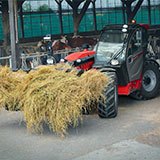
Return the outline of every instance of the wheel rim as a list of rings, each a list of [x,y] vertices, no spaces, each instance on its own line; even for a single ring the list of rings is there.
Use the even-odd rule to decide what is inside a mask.
[[[143,78],[142,84],[144,89],[145,90],[148,92],[151,92],[155,87],[157,82],[156,75],[152,70],[148,70],[144,73]]]
[[[56,59],[54,57],[50,56],[48,56],[47,59],[47,63],[48,65],[52,65],[56,64]],[[48,62],[48,60],[49,60],[49,61]]]

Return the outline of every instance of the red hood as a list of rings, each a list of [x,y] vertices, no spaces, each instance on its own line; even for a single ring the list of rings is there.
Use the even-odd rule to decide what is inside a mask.
[[[82,58],[93,56],[95,53],[95,51],[91,51],[86,49],[84,51],[80,52],[76,52],[69,55],[65,57],[65,61],[66,60],[70,62],[75,61],[78,59],[84,59]]]

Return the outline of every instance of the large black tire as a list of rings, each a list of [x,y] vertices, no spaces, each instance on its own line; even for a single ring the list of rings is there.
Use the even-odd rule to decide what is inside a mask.
[[[142,78],[142,85],[141,89],[132,93],[131,94],[130,96],[135,99],[140,100],[145,100],[150,99],[156,97],[159,92],[160,86],[160,74],[159,67],[157,63],[153,61],[146,61],[144,65],[144,68]]]
[[[99,117],[104,118],[113,118],[117,116],[118,110],[118,93],[117,82],[117,78],[116,73],[108,72],[109,73],[105,72],[103,73],[105,74],[109,77],[110,81],[109,79],[109,84],[105,87],[104,92],[105,98],[107,99],[102,98],[99,100],[98,107],[98,113]]]

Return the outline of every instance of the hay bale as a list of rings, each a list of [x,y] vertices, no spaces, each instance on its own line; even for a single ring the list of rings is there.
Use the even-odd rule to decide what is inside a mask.
[[[16,99],[16,96],[17,98],[19,93],[16,92],[16,90],[17,86],[22,82],[24,77],[26,74],[24,72],[20,71],[15,73],[11,71],[8,67],[0,67],[0,108],[2,108],[3,107],[8,109],[9,110],[17,110],[17,103],[18,103]]]
[[[52,131],[58,134],[63,135],[67,133],[67,128],[72,124],[75,128],[78,124],[79,120],[82,120],[82,109],[90,105],[92,101],[97,101],[102,94],[102,91],[108,80],[103,74],[95,70],[90,70],[80,77],[77,76],[75,70],[71,72],[67,73],[63,70],[58,70],[52,67],[43,67],[38,70],[30,73],[24,83],[25,85],[22,87],[20,87],[21,97],[21,107],[23,111],[27,126],[28,130],[32,132],[43,132],[43,124],[46,123]]]
[[[79,77],[77,76],[77,72],[74,68],[69,72],[65,72],[71,69],[71,66],[65,65],[60,64],[55,66],[40,66],[36,71],[32,71],[28,74],[24,74],[24,72],[13,73],[7,68],[0,68],[1,87],[0,88],[0,107],[4,107],[7,106],[9,110],[16,110],[20,109],[24,114],[24,118],[26,122],[27,129],[32,132],[43,132],[43,124],[45,123],[49,126],[50,130],[62,136],[66,134],[67,130],[71,124],[75,128],[82,119],[82,112],[83,108],[87,108],[89,105],[92,109],[92,102],[98,101],[102,93],[104,87],[108,82],[108,78],[103,74],[98,71],[94,70],[87,71]]]
[[[45,122],[49,123],[49,127],[56,132],[62,132],[64,133],[67,127],[68,123],[71,123],[73,118],[74,119],[78,120],[77,115],[78,117],[80,112],[79,110],[80,106],[79,103],[76,103],[74,109],[69,106],[73,106],[74,102],[75,99],[71,99],[71,96],[74,96],[74,98],[78,99],[78,96],[74,94],[77,88],[78,90],[77,81],[78,77],[74,74],[70,73],[65,73],[64,71],[54,70],[46,67],[31,73],[26,80],[25,83],[26,84],[21,91],[22,92],[21,101],[22,106],[27,124],[27,128],[32,131],[39,132],[43,131],[42,130],[42,126],[43,122]],[[76,125],[76,123],[74,120],[74,125]]]

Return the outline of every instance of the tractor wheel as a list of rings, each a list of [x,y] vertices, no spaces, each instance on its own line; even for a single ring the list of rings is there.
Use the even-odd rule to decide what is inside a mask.
[[[140,90],[136,91],[131,94],[131,97],[136,99],[139,100],[145,100],[150,99],[156,97],[159,92],[160,87],[160,83],[159,78],[160,80],[160,74],[159,67],[155,62],[151,61],[147,61],[144,66],[144,68],[142,80],[142,86]]]
[[[54,56],[47,56],[46,63],[47,61],[47,65],[54,65],[58,62]]]
[[[110,80],[109,84],[105,87],[104,92],[105,98],[107,99],[101,98],[98,104],[98,111],[99,117],[104,118],[113,118],[117,116],[118,110],[118,95],[117,80],[116,73],[104,72],[104,74],[106,74],[110,79]]]

